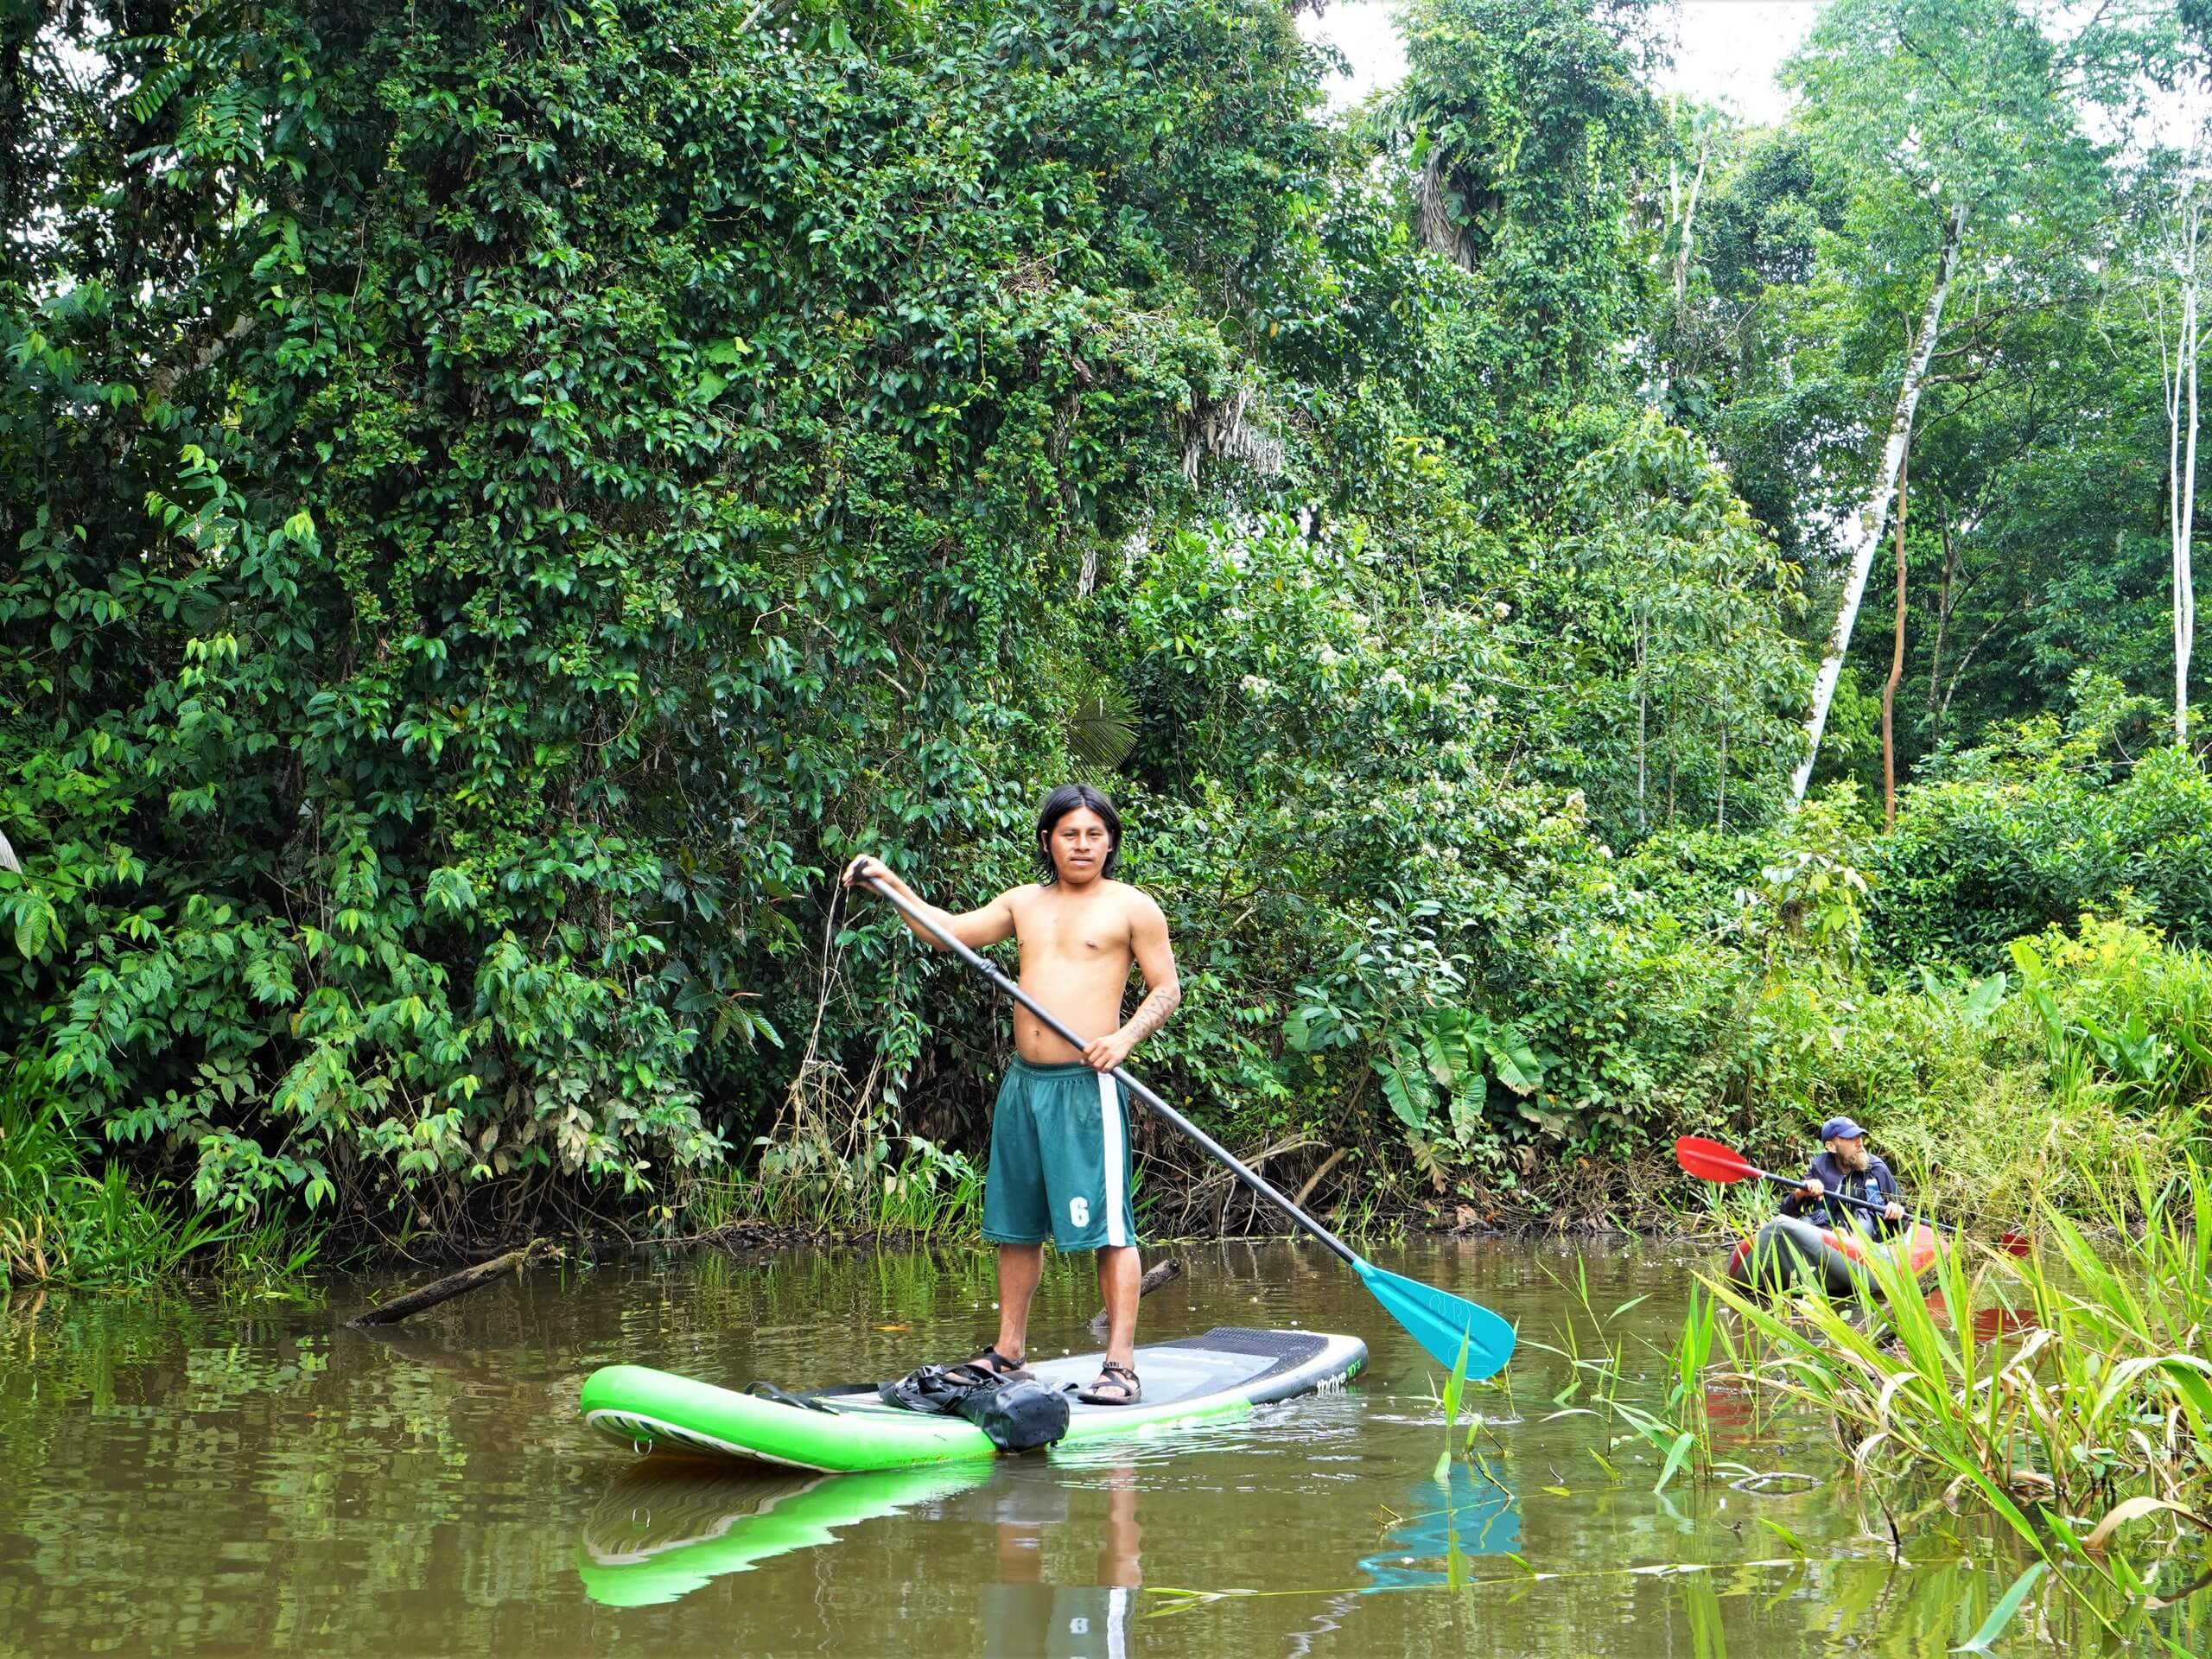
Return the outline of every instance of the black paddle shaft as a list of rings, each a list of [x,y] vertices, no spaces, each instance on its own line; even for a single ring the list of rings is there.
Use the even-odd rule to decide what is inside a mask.
[[[1110,1074],[1154,1112],[1218,1160],[1246,1186],[1281,1210],[1349,1265],[1361,1267],[1361,1258],[1338,1237],[1120,1065]],[[862,874],[861,880],[1026,1009],[1079,1053],[1087,1051],[1088,1042],[965,944],[952,937],[875,876]]]
[[[1823,1198],[1834,1199],[1876,1215],[1886,1215],[1886,1205],[1859,1198],[1841,1192],[1824,1190]],[[1786,1190],[1801,1191],[1805,1183],[1765,1171],[1753,1170],[1760,1178]],[[1955,1225],[1927,1218],[1909,1212],[1904,1218],[1918,1224],[1925,1224],[1946,1232],[1955,1233],[1958,1230]]]

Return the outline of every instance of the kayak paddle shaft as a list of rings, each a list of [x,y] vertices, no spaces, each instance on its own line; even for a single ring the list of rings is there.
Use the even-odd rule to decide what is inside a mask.
[[[1803,1183],[1756,1167],[1732,1147],[1700,1137],[1680,1137],[1675,1143],[1676,1160],[1689,1174],[1720,1184],[1732,1184],[1747,1179],[1758,1179],[1786,1191],[1802,1191]],[[1885,1205],[1837,1192],[1825,1192],[1822,1196],[1873,1214],[1885,1214]],[[1955,1225],[1908,1213],[1904,1219],[1952,1233],[1958,1231]]]

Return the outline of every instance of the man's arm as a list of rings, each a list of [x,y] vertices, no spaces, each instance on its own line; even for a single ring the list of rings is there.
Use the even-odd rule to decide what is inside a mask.
[[[1893,1173],[1885,1162],[1878,1159],[1875,1166],[1878,1173],[1878,1188],[1885,1203],[1885,1218],[1892,1223],[1901,1222],[1904,1214],[1899,1186]]]
[[[925,902],[899,877],[878,859],[863,855],[851,861],[842,879],[845,887],[857,887],[867,879],[879,880],[916,907],[928,919],[973,950],[1001,943],[1014,935],[1015,926],[1010,893],[1003,893],[984,907],[957,915]],[[900,913],[912,932],[932,949],[943,950],[944,945],[918,922]]]
[[[1091,1041],[1084,1053],[1085,1061],[1098,1071],[1109,1071],[1122,1063],[1133,1047],[1163,1025],[1180,1003],[1179,982],[1165,916],[1157,903],[1140,893],[1133,896],[1130,918],[1132,950],[1147,984],[1147,994],[1136,1009],[1114,1034]]]
[[[1808,1209],[1825,1207],[1825,1185],[1820,1175],[1821,1166],[1817,1156],[1809,1165],[1804,1184],[1799,1188],[1785,1194],[1781,1202],[1781,1211],[1784,1216],[1796,1217],[1803,1216]]]

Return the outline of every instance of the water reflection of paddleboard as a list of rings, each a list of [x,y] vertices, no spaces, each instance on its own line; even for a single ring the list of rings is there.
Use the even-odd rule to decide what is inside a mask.
[[[989,1478],[989,1464],[962,1464],[843,1477],[797,1473],[732,1473],[728,1466],[664,1459],[632,1466],[615,1481],[588,1518],[578,1551],[578,1573],[587,1595],[606,1605],[625,1607],[671,1602],[723,1574],[747,1571],[781,1554],[835,1542],[842,1529],[938,1500]]]
[[[1409,1489],[1396,1506],[1408,1517],[1385,1535],[1382,1549],[1359,1562],[1359,1569],[1372,1580],[1371,1589],[1393,1590],[1445,1585],[1451,1581],[1450,1559],[1455,1549],[1461,1557],[1503,1555],[1519,1549],[1519,1517],[1516,1494],[1466,1464],[1452,1463],[1446,1485],[1426,1478]]]

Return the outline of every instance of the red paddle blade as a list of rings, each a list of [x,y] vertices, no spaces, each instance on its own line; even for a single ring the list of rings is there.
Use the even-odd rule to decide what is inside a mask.
[[[1999,1240],[1999,1249],[2007,1255],[2018,1258],[2025,1258],[2032,1253],[2032,1243],[2024,1236],[2016,1231],[2008,1231]]]
[[[1676,1141],[1675,1149],[1678,1162],[1688,1173],[1702,1179],[1721,1184],[1730,1184],[1759,1177],[1760,1173],[1737,1152],[1718,1142],[1697,1137],[1683,1137]]]

